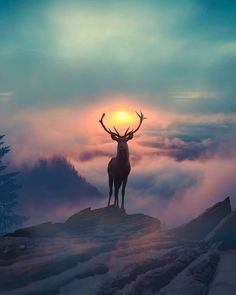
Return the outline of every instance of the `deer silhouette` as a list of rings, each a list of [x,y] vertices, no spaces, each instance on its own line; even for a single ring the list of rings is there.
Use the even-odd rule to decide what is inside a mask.
[[[124,135],[120,135],[115,126],[113,127],[115,131],[112,131],[108,128],[107,128],[103,122],[105,116],[105,112],[99,121],[106,132],[111,136],[112,140],[117,141],[117,155],[110,160],[107,167],[109,182],[109,191],[108,208],[110,205],[111,198],[113,191],[113,184],[114,186],[115,197],[114,200],[114,206],[117,206],[119,209],[119,199],[118,201],[119,190],[122,184],[122,196],[121,209],[125,210],[124,209],[124,202],[125,190],[128,179],[128,176],[131,170],[131,167],[129,159],[129,150],[127,142],[133,138],[134,133],[138,131],[144,119],[146,119],[142,113],[136,112],[139,118],[139,123],[136,129],[129,131],[130,127],[126,130]]]

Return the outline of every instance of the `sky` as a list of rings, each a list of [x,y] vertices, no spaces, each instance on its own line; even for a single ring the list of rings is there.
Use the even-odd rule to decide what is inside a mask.
[[[231,195],[232,206],[236,206],[236,186],[235,182],[236,162],[235,158],[236,104],[236,22],[235,17],[236,5],[234,1],[205,0],[155,1],[66,1],[58,0],[32,1],[0,0],[0,132],[7,135],[6,139],[12,150],[10,163],[19,166],[25,163],[32,165],[40,158],[55,155],[64,155],[86,179],[98,187],[103,194],[107,195],[107,182],[106,167],[109,160],[116,152],[116,145],[102,129],[98,121],[102,113],[106,113],[105,122],[110,128],[114,124],[123,131],[128,123],[135,127],[138,121],[135,111],[142,110],[147,118],[133,140],[129,142],[132,170],[127,188],[126,205],[128,212],[142,212],[158,217],[170,226],[183,222],[195,216],[208,206]],[[129,113],[130,122],[120,122],[114,118],[120,110]]]

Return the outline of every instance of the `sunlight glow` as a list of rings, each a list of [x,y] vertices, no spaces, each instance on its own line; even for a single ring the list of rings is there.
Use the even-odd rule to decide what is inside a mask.
[[[135,118],[134,119],[134,114],[130,113],[132,112],[121,110],[123,111],[118,111],[112,112],[111,120],[114,125],[116,126],[125,125],[124,128],[125,126],[129,127],[129,125],[133,123]]]
[[[113,129],[114,125],[118,130],[119,132],[123,133],[129,126],[131,127],[134,125],[136,125],[137,117],[136,119],[137,116],[135,112],[132,112],[127,109],[125,110],[117,110],[109,112],[106,116],[106,120],[108,127]]]
[[[121,111],[116,114],[122,119],[124,119],[126,115],[126,112],[125,111]]]
[[[123,111],[118,111],[117,113],[116,111],[115,121],[116,119],[117,123],[130,123],[132,121],[131,114],[127,113],[129,112]]]

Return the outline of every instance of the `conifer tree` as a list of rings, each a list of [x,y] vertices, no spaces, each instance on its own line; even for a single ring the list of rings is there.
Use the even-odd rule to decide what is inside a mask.
[[[16,177],[18,173],[16,172],[7,172],[7,166],[3,164],[3,160],[4,156],[10,152],[10,146],[5,146],[3,141],[4,135],[0,135],[0,233],[4,233],[9,229],[14,226],[19,226],[27,219],[14,213],[14,209],[17,204],[17,191],[20,187],[16,182]]]

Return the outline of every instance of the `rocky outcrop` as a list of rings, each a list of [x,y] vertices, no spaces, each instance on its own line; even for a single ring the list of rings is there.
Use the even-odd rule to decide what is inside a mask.
[[[172,232],[178,237],[192,239],[204,239],[206,236],[208,234],[218,225],[221,220],[225,218],[228,214],[230,214],[232,210],[231,209],[230,199],[228,196],[226,199],[221,202],[216,203],[216,204],[209,208],[199,216],[188,223],[180,227],[173,230]]]
[[[138,214],[128,215],[125,211],[113,206],[106,208],[102,208],[91,210],[91,208],[87,208],[73,215],[66,220],[65,223],[55,223],[49,222],[17,230],[15,232],[8,235],[9,236],[42,237],[49,237],[56,236],[62,234],[83,234],[90,235],[96,233],[100,233],[104,234],[109,232],[114,231],[119,235],[125,234],[132,233],[136,231],[149,230],[160,230],[160,221],[156,218],[151,217],[143,214]]]

